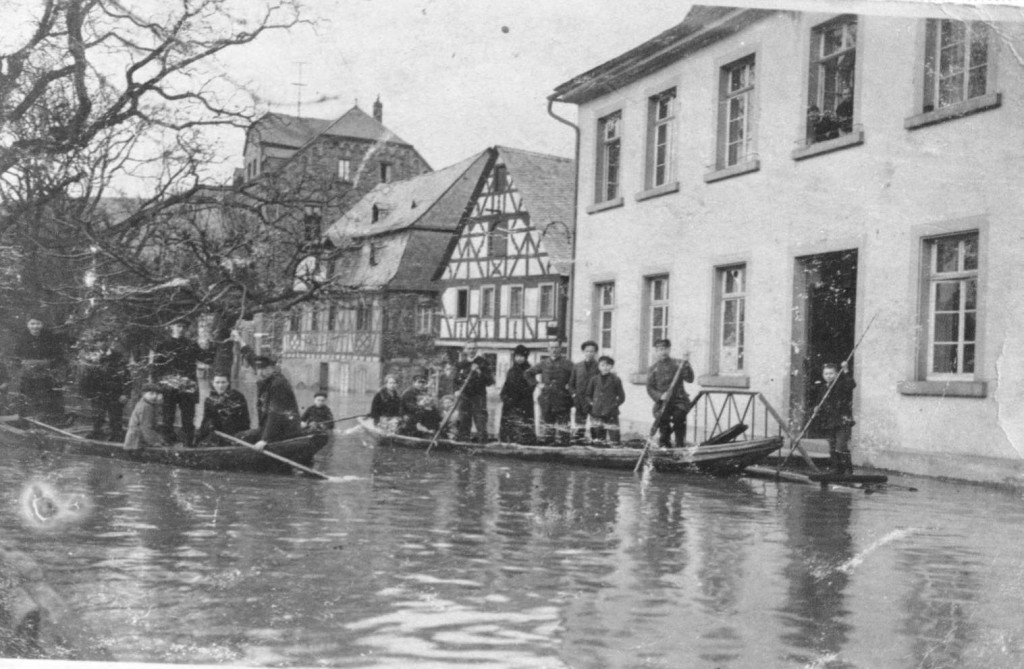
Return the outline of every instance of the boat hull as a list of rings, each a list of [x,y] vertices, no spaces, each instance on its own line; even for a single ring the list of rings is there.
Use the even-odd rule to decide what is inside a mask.
[[[151,463],[198,470],[288,473],[294,471],[292,467],[247,447],[237,446],[190,448],[148,448],[126,451],[121,444],[62,435],[37,429],[23,429],[12,423],[0,423],[0,444],[7,446],[26,446],[40,451],[99,457],[132,462]],[[267,450],[306,466],[312,465],[314,455],[327,444],[328,434],[314,433],[267,445]]]
[[[626,470],[634,469],[642,452],[641,448],[621,447],[610,448],[585,445],[559,446],[538,446],[492,442],[487,444],[472,443],[441,439],[430,450],[460,452],[475,456],[558,463],[570,465]],[[744,467],[764,460],[769,454],[782,446],[781,436],[767,439],[732,442],[725,444],[677,449],[653,449],[648,451],[649,458],[657,471],[678,473],[699,472],[714,475],[731,475],[740,472]],[[430,446],[431,439],[392,434],[379,429],[368,419],[359,419],[359,425],[376,444],[394,447],[425,450]]]

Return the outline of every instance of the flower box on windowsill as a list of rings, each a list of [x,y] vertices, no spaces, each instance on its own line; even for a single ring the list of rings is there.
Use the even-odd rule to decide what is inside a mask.
[[[904,120],[904,128],[910,130],[962,117],[971,114],[1001,106],[1001,93],[992,93],[967,100],[963,102],[947,106],[933,111],[929,111],[911,116]]]
[[[791,155],[793,159],[799,161],[814,156],[839,150],[853,146],[864,144],[864,131],[861,129],[856,129],[851,132],[834,139],[818,142],[793,150]]]
[[[710,183],[730,178],[759,170],[760,164],[760,160],[755,158],[723,169],[717,169],[704,175],[703,179],[706,183]]]
[[[987,393],[987,383],[982,381],[904,381],[898,383],[898,390],[902,395],[921,396],[953,397],[974,398],[985,398]]]
[[[635,200],[639,202],[666,194],[678,192],[679,188],[679,181],[673,181],[639,192],[635,194]]]
[[[750,387],[750,381],[749,376],[741,375],[718,375],[711,374],[707,375],[702,375],[697,378],[697,383],[703,388],[739,388],[746,389]]]
[[[592,214],[614,208],[623,206],[624,202],[624,198],[620,195],[619,197],[587,206],[586,210],[588,214]]]

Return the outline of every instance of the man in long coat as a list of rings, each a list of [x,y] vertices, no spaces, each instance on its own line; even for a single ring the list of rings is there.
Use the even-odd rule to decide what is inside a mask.
[[[34,315],[27,318],[26,327],[16,338],[13,358],[20,367],[19,391],[25,404],[24,414],[36,416],[52,423],[59,423],[63,421],[64,413],[60,377],[64,371],[65,353],[64,342],[45,326],[41,317]]]
[[[476,441],[486,442],[488,437],[487,432],[488,413],[486,389],[495,383],[494,374],[488,361],[484,356],[478,354],[476,342],[468,342],[464,348],[464,358],[456,364],[455,387],[462,390],[458,405],[459,410],[458,437],[460,441],[469,441],[471,424],[476,428]]]
[[[649,396],[655,403],[653,411],[657,419],[660,445],[665,448],[671,447],[673,432],[675,437],[675,447],[680,448],[685,447],[687,416],[690,405],[684,382],[693,382],[694,374],[689,362],[689,357],[686,353],[681,361],[670,358],[671,342],[667,339],[660,339],[655,342],[656,360],[649,368],[646,387]],[[681,368],[680,376],[674,388],[671,387],[677,371]]]
[[[575,364],[569,382],[569,387],[572,392],[575,410],[574,419],[574,430],[573,437],[579,439],[585,436],[586,427],[589,411],[589,403],[585,395],[590,381],[599,374],[598,362],[595,358],[599,347],[595,341],[587,340],[580,346],[583,353],[583,360]]]
[[[163,388],[163,427],[172,437],[175,414],[180,410],[183,444],[187,447],[194,446],[196,406],[199,400],[197,363],[212,363],[215,352],[208,341],[198,343],[184,335],[189,323],[187,319],[179,318],[169,325],[169,337],[157,343],[152,349],[150,358],[153,372],[153,380]]]
[[[528,376],[539,376],[538,386],[541,390],[538,401],[542,416],[542,426],[545,442],[565,446],[569,445],[571,435],[569,425],[570,416],[573,405],[573,398],[569,383],[573,370],[573,364],[564,357],[564,347],[561,342],[552,341],[549,346],[549,356],[527,371]]]

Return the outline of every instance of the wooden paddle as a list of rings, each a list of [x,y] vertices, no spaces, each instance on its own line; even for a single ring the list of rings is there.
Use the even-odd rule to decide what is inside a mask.
[[[430,451],[437,442],[439,436],[447,424],[457,408],[462,398],[463,393],[472,377],[478,370],[472,369],[456,395],[455,401],[440,425],[427,448],[426,452],[428,455]]]
[[[75,434],[30,418],[22,416],[21,418],[26,422],[41,428],[78,440],[86,440],[86,438],[80,435]]]
[[[652,428],[648,438],[634,468],[634,474],[639,471],[654,438],[655,433],[658,431],[662,417],[665,411],[669,406],[678,384],[680,382],[685,360],[681,360],[667,391],[668,399],[663,402],[661,407],[657,410]]]
[[[295,462],[289,459],[272,452],[265,449],[261,450],[256,449],[254,445],[236,437],[219,431],[213,433],[222,438],[240,445],[256,450],[262,454],[287,464],[301,471],[326,480],[332,480],[333,477]]]
[[[335,419],[322,423],[325,426],[334,424],[340,422],[344,422],[350,420],[357,419],[365,416],[367,414],[359,414]]]

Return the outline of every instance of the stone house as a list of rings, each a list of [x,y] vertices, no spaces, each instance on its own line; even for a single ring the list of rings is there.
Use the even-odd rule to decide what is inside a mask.
[[[592,337],[617,358],[619,375],[628,381],[624,418],[646,431],[651,407],[643,386],[654,338],[670,337],[675,355],[689,350],[698,377],[696,387],[760,391],[798,432],[812,411],[822,362],[849,360],[855,382],[854,462],[922,474],[1020,483],[1024,474],[1024,377],[1024,305],[1017,287],[1024,284],[1020,217],[1024,202],[1020,181],[1024,79],[1019,54],[1024,46],[1024,23],[1010,9],[918,5],[896,14],[695,6],[680,25],[558,86],[549,99],[577,105],[580,133],[572,346]]]

